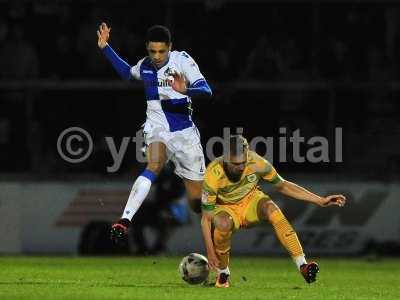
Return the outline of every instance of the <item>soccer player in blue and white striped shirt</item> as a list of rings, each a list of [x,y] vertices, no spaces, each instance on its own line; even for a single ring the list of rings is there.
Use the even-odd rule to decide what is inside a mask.
[[[198,130],[191,118],[191,97],[196,96],[211,96],[212,92],[197,64],[189,54],[183,51],[172,51],[171,33],[165,26],[156,25],[148,29],[145,42],[148,56],[139,60],[136,65],[132,66],[119,57],[108,43],[111,28],[102,22],[97,33],[99,47],[121,77],[126,80],[134,79],[143,80],[147,104],[146,121],[144,127],[144,132],[148,162],[145,170],[134,183],[121,219],[112,227],[112,239],[117,240],[125,235],[133,217],[146,197],[152,184],[168,159],[172,160],[175,165],[175,173],[183,179],[187,192],[190,206],[197,213],[201,213],[201,193],[205,164],[203,151]]]

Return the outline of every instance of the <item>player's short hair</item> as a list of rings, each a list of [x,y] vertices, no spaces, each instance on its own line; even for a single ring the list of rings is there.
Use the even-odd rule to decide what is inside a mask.
[[[248,150],[249,148],[248,142],[246,138],[239,134],[235,135],[231,135],[229,139],[229,146],[228,144],[229,155],[233,155],[234,156],[242,154]]]
[[[171,34],[168,28],[164,26],[160,25],[154,25],[147,30],[146,37],[146,43],[153,42],[163,42],[169,45],[171,42]]]

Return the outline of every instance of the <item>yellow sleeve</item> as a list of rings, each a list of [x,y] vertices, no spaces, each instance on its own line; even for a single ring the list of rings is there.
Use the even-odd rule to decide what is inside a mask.
[[[203,185],[202,196],[202,209],[206,211],[211,211],[215,209],[216,199],[217,199],[218,185],[219,174],[218,165],[211,163],[207,168],[205,173]]]
[[[264,180],[269,182],[273,184],[277,184],[283,181],[284,179],[279,175],[274,167],[268,161],[261,157],[259,157],[259,160],[257,164],[259,168],[259,176]]]

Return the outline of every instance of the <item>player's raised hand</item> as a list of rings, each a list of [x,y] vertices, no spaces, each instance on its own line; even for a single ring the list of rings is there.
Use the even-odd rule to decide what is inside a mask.
[[[186,94],[187,88],[186,80],[185,79],[183,75],[178,72],[173,72],[175,73],[171,74],[173,76],[173,80],[169,80],[169,82],[172,88],[176,91],[182,94]]]
[[[98,41],[98,47],[101,49],[105,48],[109,39],[111,28],[112,27],[108,27],[106,23],[102,22],[103,23],[99,26],[99,30],[97,31]]]
[[[336,206],[342,207],[345,205],[346,201],[346,197],[342,195],[329,195],[331,196],[324,197],[319,204],[324,207],[334,205],[338,205]]]

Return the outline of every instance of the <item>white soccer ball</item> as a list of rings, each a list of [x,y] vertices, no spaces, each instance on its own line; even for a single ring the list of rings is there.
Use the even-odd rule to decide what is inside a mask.
[[[199,284],[205,281],[208,277],[209,273],[209,269],[208,262],[207,258],[200,254],[196,253],[191,253],[182,259],[179,265],[179,272],[183,280],[191,284]]]

